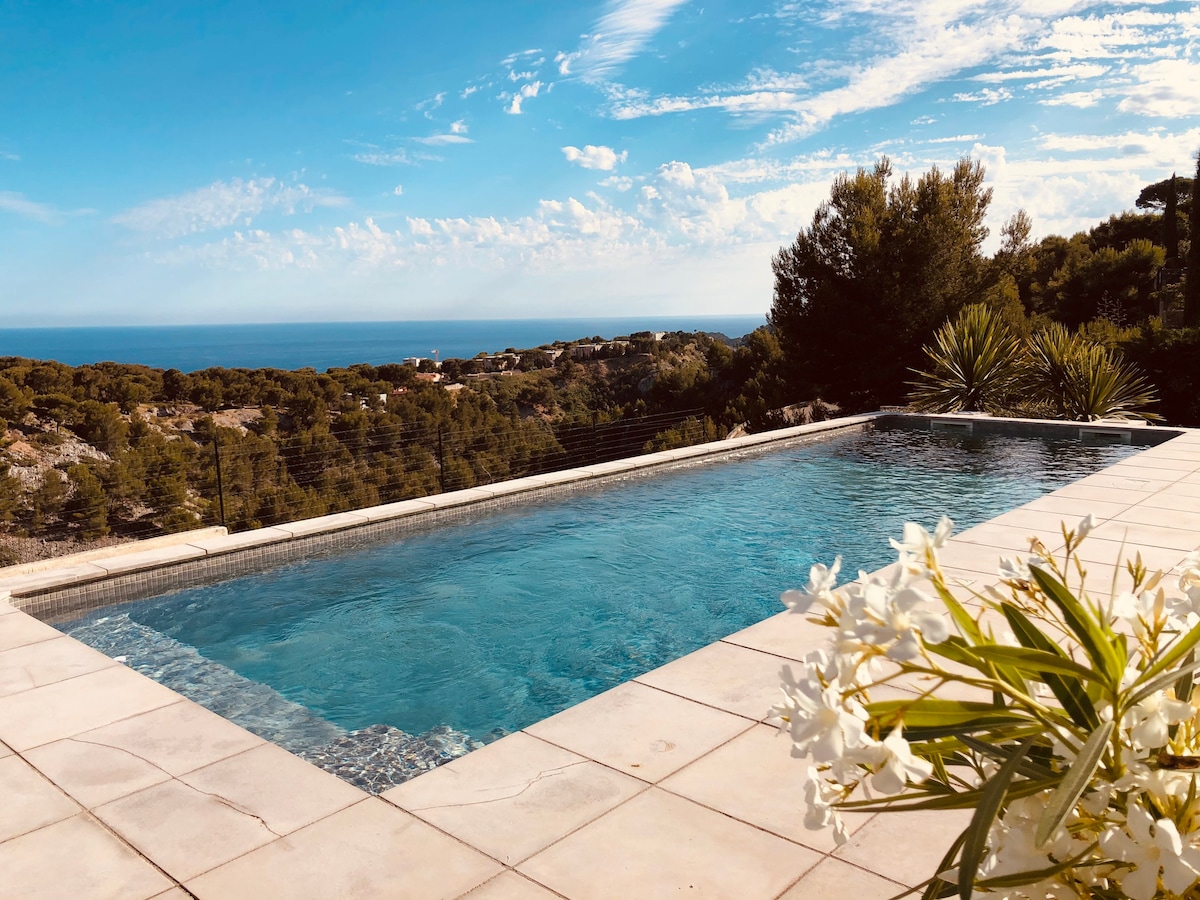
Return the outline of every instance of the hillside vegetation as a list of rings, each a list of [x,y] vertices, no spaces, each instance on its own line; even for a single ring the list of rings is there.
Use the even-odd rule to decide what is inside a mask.
[[[896,180],[886,159],[873,169],[839,177],[810,225],[772,259],[777,281],[768,326],[740,338],[680,333],[607,342],[602,336],[491,357],[408,366],[366,364],[328,370],[208,369],[190,373],[110,363],[74,367],[47,361],[0,357],[0,565],[111,542],[220,523],[237,530],[416,497],[574,465],[723,437],[734,427],[756,430],[904,402],[937,334],[969,306],[984,307],[1014,340],[1034,346],[1054,328],[1134,364],[1158,392],[1154,412],[1168,423],[1200,426],[1200,305],[1187,299],[1197,286],[1179,276],[1196,256],[1194,180],[1179,177],[1148,185],[1128,209],[1075,236],[1030,241],[1032,223],[1022,211],[1010,218],[996,254],[983,255],[983,219],[991,199],[980,166],[965,160],[952,171]],[[1029,415],[1071,414],[1060,407],[1017,409]]]

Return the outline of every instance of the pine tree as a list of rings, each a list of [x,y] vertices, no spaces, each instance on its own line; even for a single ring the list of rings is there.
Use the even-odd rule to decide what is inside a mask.
[[[1192,190],[1190,214],[1190,242],[1187,258],[1187,273],[1184,286],[1184,321],[1186,326],[1193,327],[1200,326],[1200,151],[1197,155],[1197,172],[1192,184]]]

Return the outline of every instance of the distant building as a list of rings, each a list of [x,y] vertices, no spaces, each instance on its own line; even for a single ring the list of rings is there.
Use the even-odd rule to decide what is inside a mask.
[[[568,348],[571,358],[576,359],[590,359],[604,346],[600,344],[575,344]]]
[[[402,359],[402,364],[406,366],[410,366],[415,368],[418,367],[425,358],[419,357],[410,357]]]

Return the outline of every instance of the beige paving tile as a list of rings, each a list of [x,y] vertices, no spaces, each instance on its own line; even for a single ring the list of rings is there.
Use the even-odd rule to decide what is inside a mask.
[[[1137,489],[1128,489],[1106,488],[1077,484],[1071,484],[1054,491],[1055,495],[1063,498],[1131,505],[1144,499],[1151,492]]]
[[[169,779],[170,775],[159,767],[124,749],[106,747],[83,740],[67,738],[25,751],[25,756],[36,767],[82,805],[90,809]]]
[[[30,900],[150,900],[172,886],[171,881],[87,814],[81,814],[0,844],[0,873],[4,873],[0,891],[7,897]]]
[[[0,759],[4,758],[13,754],[12,749],[2,742],[0,742]]]
[[[508,865],[514,865],[645,789],[646,784],[524,733],[516,733],[384,793],[384,798]]]
[[[230,552],[234,550],[250,548],[266,544],[288,540],[292,537],[289,532],[275,527],[266,527],[248,531],[226,535],[200,539],[189,542],[191,546],[199,548],[212,555]]]
[[[1078,525],[1078,517],[1068,517],[1058,513],[1024,507],[1020,507],[993,518],[990,522],[1016,527],[1030,529],[1040,533],[1052,533],[1061,537],[1064,521],[1069,529]]]
[[[1175,494],[1185,497],[1197,498],[1198,502],[1197,505],[1200,506],[1200,482],[1195,483],[1191,482],[1181,481],[1172,486],[1170,490]]]
[[[364,515],[346,512],[291,522],[281,526],[275,526],[290,533],[294,536],[302,536],[336,531],[368,523],[369,519]]]
[[[12,755],[0,760],[0,843],[79,813],[83,810],[29,764],[17,756]]]
[[[183,889],[176,887],[168,891],[151,898],[151,900],[191,900],[190,895],[186,893]]]
[[[640,900],[685,896],[755,900],[775,897],[821,859],[819,854],[660,790],[651,789],[520,865],[519,872],[574,900],[608,900],[615,897],[636,897]]]
[[[810,652],[825,646],[829,643],[831,631],[824,626],[810,622],[806,615],[784,611],[727,637],[724,642],[795,660],[801,660]]]
[[[192,878],[278,838],[260,819],[240,811],[219,798],[203,793],[172,779],[96,808],[94,814],[120,836],[180,882]]]
[[[1152,495],[1141,501],[1140,505],[1144,507],[1194,513],[1200,505],[1200,501],[1195,497],[1191,497],[1180,494],[1170,488]]]
[[[525,729],[528,733],[646,781],[655,782],[750,727],[751,723],[743,718],[689,701],[637,683],[626,683]]]
[[[103,654],[69,637],[64,636],[37,642],[0,653],[0,697],[49,684],[119,664]]]
[[[900,884],[834,858],[827,858],[801,877],[800,881],[782,896],[779,900],[821,900],[825,898],[852,898],[856,900],[890,900],[903,890]]]
[[[189,882],[186,887],[201,900],[373,900],[426,900],[456,897],[494,877],[502,869],[501,865],[438,831],[427,824],[377,798],[370,798],[238,859]]]
[[[18,611],[16,607],[6,600],[0,600],[0,616],[17,612]]]
[[[1111,521],[1098,526],[1085,541],[1102,540],[1119,543],[1123,540],[1127,545],[1136,546],[1166,548],[1190,551],[1200,547],[1200,530],[1193,530],[1157,525],[1149,525],[1131,522]]]
[[[359,515],[366,517],[370,521],[375,522],[412,515],[434,509],[434,505],[426,501],[413,499],[371,507],[357,511]]]
[[[1110,471],[1106,470],[1086,477],[1075,482],[1075,484],[1105,488],[1115,488],[1124,490],[1155,491],[1169,487],[1175,480],[1164,478],[1162,474],[1156,475],[1133,475],[1126,470]]]
[[[834,856],[908,886],[914,886],[933,875],[946,851],[970,821],[972,810],[939,810],[898,813],[881,813],[864,826],[844,845],[835,852]]]
[[[1050,528],[1032,528],[1025,526],[1014,526],[994,521],[988,521],[955,535],[954,540],[966,543],[996,548],[1008,553],[1028,553],[1030,536],[1038,536],[1046,546],[1053,548],[1063,546],[1063,535],[1057,525]]]
[[[1017,555],[1024,555],[1028,551],[978,544],[972,544],[952,538],[939,552],[939,559],[943,567],[976,573],[976,580],[981,576],[994,579],[998,570],[999,562],[1002,557]]]
[[[1075,522],[1090,514],[1098,519],[1102,518],[1107,519],[1119,515],[1132,505],[1126,502],[1113,502],[1064,496],[1056,492],[1032,501],[1017,509],[1056,513],[1064,518],[1070,523]]]
[[[260,817],[272,831],[282,836],[367,798],[366,793],[272,744],[262,743],[252,749],[196,770],[180,777],[184,783],[222,799],[237,809]]]
[[[729,643],[717,642],[640,676],[635,681],[758,721],[766,718],[772,705],[779,699],[780,670],[792,660]]]
[[[1123,512],[1112,521],[1119,522],[1125,522],[1172,528],[1200,533],[1200,508],[1191,511],[1179,510],[1167,510],[1159,508],[1137,505]]]
[[[836,846],[831,829],[811,831],[803,826],[806,806],[804,795],[806,760],[791,758],[791,740],[772,726],[758,725],[659,783],[662,789],[685,797],[703,805],[824,853],[831,852]],[[870,820],[873,815],[849,813],[842,816],[852,833]]]
[[[261,738],[189,700],[181,699],[176,695],[177,702],[76,736],[79,741],[121,749],[148,762],[175,777],[265,743]]]
[[[77,583],[94,581],[108,576],[106,570],[92,563],[80,563],[75,565],[57,565],[51,568],[0,579],[0,588],[21,595]]]
[[[6,651],[34,643],[63,637],[62,633],[29,615],[19,612],[0,617],[0,651]]]
[[[1191,461],[1162,456],[1152,453],[1141,453],[1129,459],[1114,464],[1108,470],[1158,470],[1173,473],[1186,474],[1197,470],[1197,464]]]
[[[461,900],[557,900],[560,896],[512,871],[505,871],[491,880],[462,896]]]
[[[113,722],[179,701],[179,695],[124,666],[118,665],[74,678],[0,698],[0,737],[18,752],[103,726]]]
[[[1122,542],[1118,540],[1101,540],[1090,536],[1080,546],[1077,551],[1078,557],[1087,563],[1115,563],[1126,560],[1131,560],[1139,553],[1148,569],[1168,571],[1179,563],[1186,554],[1186,550],[1143,545],[1135,541]]]
[[[206,555],[204,550],[190,544],[183,544],[173,546],[159,547],[140,552],[128,553],[96,560],[93,564],[102,568],[110,575],[161,567],[188,560],[200,558]]]

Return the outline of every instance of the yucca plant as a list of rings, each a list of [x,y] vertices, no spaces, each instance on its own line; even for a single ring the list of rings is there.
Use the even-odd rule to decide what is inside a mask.
[[[1070,333],[1061,324],[1055,323],[1034,334],[1027,345],[1027,373],[1031,388],[1053,406],[1060,417],[1077,421],[1092,421],[1107,418],[1141,418],[1152,421],[1162,418],[1143,410],[1156,401],[1152,387],[1134,366],[1126,362],[1119,352]]]
[[[918,410],[941,413],[968,410],[998,411],[1004,407],[1019,373],[1020,343],[1003,321],[988,306],[976,304],[964,308],[957,318],[944,324],[935,335],[934,345],[922,348],[933,367],[928,373],[914,370],[919,379],[913,382],[909,400]]]

